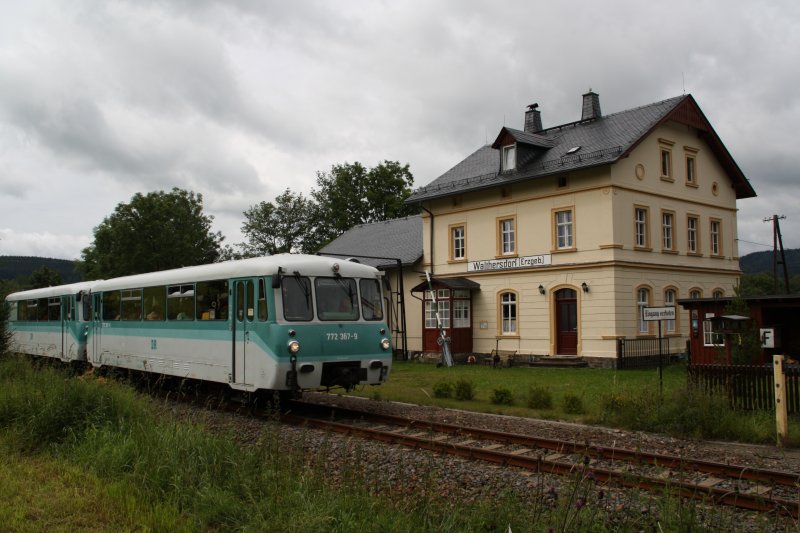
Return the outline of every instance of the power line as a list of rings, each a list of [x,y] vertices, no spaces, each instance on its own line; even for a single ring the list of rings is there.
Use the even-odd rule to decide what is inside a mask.
[[[772,245],[770,244],[759,243],[745,240],[743,239],[735,239],[739,242],[741,242],[751,244],[772,248]]]

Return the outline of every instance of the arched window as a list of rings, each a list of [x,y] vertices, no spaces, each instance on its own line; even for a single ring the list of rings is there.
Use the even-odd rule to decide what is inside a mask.
[[[517,295],[513,292],[504,292],[499,295],[500,319],[501,326],[500,331],[502,335],[517,335]]]
[[[650,289],[647,287],[641,287],[637,289],[637,305],[638,327],[638,334],[650,334],[650,329],[649,322],[644,320],[643,315],[643,308],[650,305]]]
[[[692,299],[698,299],[702,298],[702,290],[698,288],[691,288],[689,292],[689,298]]]
[[[676,289],[672,288],[667,288],[664,292],[664,306],[668,306],[675,307],[676,303],[677,295]],[[676,334],[676,320],[666,320],[664,323],[665,333],[670,334]],[[677,315],[677,309],[676,311],[676,317]]]
[[[713,292],[713,298],[718,299],[723,298],[724,296],[724,290],[720,289],[715,289]]]

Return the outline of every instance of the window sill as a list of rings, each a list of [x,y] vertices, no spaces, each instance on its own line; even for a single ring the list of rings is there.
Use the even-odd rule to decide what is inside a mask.
[[[447,261],[449,265],[450,264],[455,264],[466,263],[468,262],[466,258],[462,259],[450,259]]]
[[[660,253],[673,255],[677,255],[680,253],[676,250],[667,249],[662,249]]]
[[[496,254],[495,259],[508,259],[517,258],[518,256],[518,254],[514,253],[515,254],[497,255]]]
[[[701,253],[691,252],[687,252],[687,254],[686,255],[690,257],[703,257],[703,254]]]
[[[684,184],[688,187],[695,188],[695,189],[699,188],[699,184],[698,184],[695,182],[687,182]]]
[[[571,248],[551,249],[551,253],[555,254],[562,253],[566,253],[577,252],[577,247],[573,247]]]
[[[709,256],[712,259],[725,259],[725,256],[723,255],[714,254]]]
[[[675,182],[675,179],[669,176],[661,176],[660,179],[662,181],[673,183]]]
[[[496,337],[497,340],[504,339],[520,339],[520,335],[518,334],[497,334]]]
[[[650,247],[641,247],[635,246],[633,251],[651,252],[654,250]]]

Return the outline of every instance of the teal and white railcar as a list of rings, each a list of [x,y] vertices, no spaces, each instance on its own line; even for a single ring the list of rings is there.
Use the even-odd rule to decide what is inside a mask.
[[[374,268],[354,262],[310,255],[285,254],[123,277],[94,283],[91,288],[93,313],[87,340],[87,361],[95,366],[106,365],[228,384],[234,389],[249,391],[290,391],[341,386],[349,389],[360,384],[378,385],[386,380],[391,368],[392,350],[385,317],[382,274]]]
[[[91,314],[89,294],[93,283],[86,282],[31,290],[10,294],[6,299],[9,306],[9,329],[11,333],[10,349],[18,353],[57,358],[63,361],[87,361],[87,339],[90,327]]]

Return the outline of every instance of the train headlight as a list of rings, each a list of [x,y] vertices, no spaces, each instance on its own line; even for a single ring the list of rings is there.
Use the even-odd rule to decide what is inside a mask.
[[[287,347],[290,353],[295,354],[297,354],[300,350],[300,343],[296,340],[292,340],[288,342]]]
[[[381,348],[384,350],[388,350],[390,347],[390,343],[389,339],[385,338],[383,338],[380,343]]]

